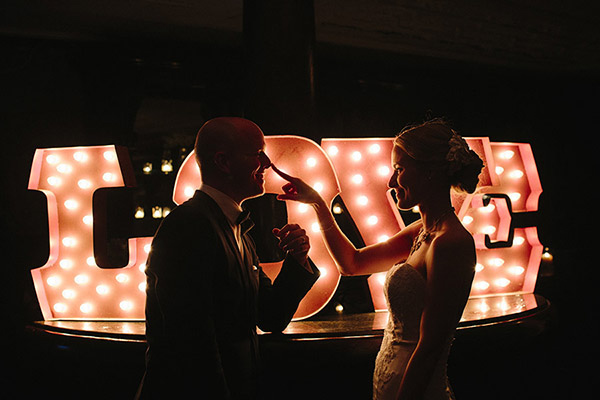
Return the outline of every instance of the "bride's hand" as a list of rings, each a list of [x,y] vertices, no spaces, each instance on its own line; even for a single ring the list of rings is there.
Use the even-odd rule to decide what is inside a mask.
[[[315,204],[323,201],[319,193],[301,179],[296,177],[291,176],[280,170],[276,166],[271,163],[271,168],[281,177],[288,182],[282,188],[285,194],[279,194],[276,199],[283,200],[292,200],[310,204]]]

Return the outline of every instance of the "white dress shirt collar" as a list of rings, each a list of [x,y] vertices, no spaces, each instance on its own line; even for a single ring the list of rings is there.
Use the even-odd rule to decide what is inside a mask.
[[[205,193],[211,197],[219,206],[232,226],[236,226],[236,221],[238,217],[243,210],[237,202],[227,195],[215,188],[205,184],[202,184],[199,189],[201,191]]]

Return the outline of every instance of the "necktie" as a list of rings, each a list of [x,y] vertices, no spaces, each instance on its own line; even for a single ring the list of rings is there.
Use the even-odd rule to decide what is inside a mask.
[[[242,236],[255,226],[253,222],[250,218],[250,212],[247,210],[243,210],[240,214],[236,220],[236,224],[240,226],[240,232]]]

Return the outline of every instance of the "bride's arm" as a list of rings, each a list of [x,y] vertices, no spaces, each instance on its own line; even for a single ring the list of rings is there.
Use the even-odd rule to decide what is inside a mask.
[[[328,250],[334,259],[341,274],[346,275],[364,275],[387,271],[393,264],[404,260],[408,257],[413,238],[420,227],[420,222],[412,224],[384,242],[357,249],[344,234],[336,223],[329,206],[317,192],[300,179],[287,175],[272,165],[273,170],[289,182],[283,188],[285,193],[278,195],[278,199],[300,201],[311,205],[316,212],[325,242]]]

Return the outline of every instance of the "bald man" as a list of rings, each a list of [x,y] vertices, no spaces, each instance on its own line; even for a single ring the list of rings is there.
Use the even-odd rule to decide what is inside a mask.
[[[251,121],[240,118],[216,118],[205,123],[198,133],[195,146],[196,159],[200,169],[203,183],[192,198],[176,208],[165,218],[154,237],[147,265],[146,335],[147,339],[146,372],[138,393],[139,398],[253,399],[257,396],[259,357],[256,327],[268,332],[281,332],[289,323],[301,300],[319,277],[319,272],[307,255],[310,246],[305,231],[295,224],[289,224],[273,231],[287,255],[277,279],[273,283],[261,269],[254,244],[248,232],[252,225],[250,220],[239,221],[245,216],[240,205],[244,200],[264,194],[264,171],[272,165],[264,151],[265,143],[263,131]]]

